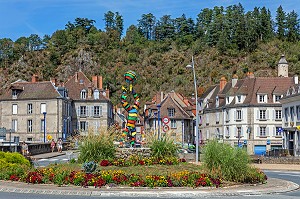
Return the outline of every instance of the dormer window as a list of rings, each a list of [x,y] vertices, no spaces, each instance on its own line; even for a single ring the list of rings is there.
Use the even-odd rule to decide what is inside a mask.
[[[219,98],[220,97],[216,96],[216,107],[219,107]]]
[[[17,90],[12,90],[12,97],[13,99],[17,99],[17,93],[18,95]]]
[[[237,103],[241,103],[242,102],[242,98],[241,95],[238,95],[236,99],[237,99]]]
[[[96,89],[94,92],[94,99],[99,99],[99,90]]]
[[[173,108],[168,108],[168,116],[170,117],[174,117],[175,115],[175,109]]]
[[[82,90],[81,93],[81,99],[86,99],[86,90]]]
[[[274,102],[279,102],[280,98],[281,100],[281,95],[275,95],[274,100]]]
[[[261,95],[258,95],[258,102],[261,103],[267,103],[267,95],[263,94],[259,94]]]
[[[230,102],[230,98],[228,97],[226,97],[226,104],[229,104]]]

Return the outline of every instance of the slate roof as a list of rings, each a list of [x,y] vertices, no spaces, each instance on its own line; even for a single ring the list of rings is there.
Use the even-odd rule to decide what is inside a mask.
[[[62,97],[59,93],[55,88],[51,81],[39,82],[28,82],[20,81],[18,82],[12,83],[9,89],[8,89],[0,96],[0,100],[12,100],[12,90],[18,90],[19,94],[17,95],[17,99],[20,100],[44,99],[50,99]]]

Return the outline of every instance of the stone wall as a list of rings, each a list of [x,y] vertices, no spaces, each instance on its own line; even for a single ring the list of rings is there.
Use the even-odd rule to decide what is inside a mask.
[[[295,157],[292,156],[288,157],[260,157],[260,158],[262,162],[262,163],[271,164],[299,164],[300,166],[300,157]]]
[[[125,159],[131,155],[136,155],[144,157],[150,157],[151,151],[151,149],[149,148],[117,148],[116,155],[117,158],[125,158]]]

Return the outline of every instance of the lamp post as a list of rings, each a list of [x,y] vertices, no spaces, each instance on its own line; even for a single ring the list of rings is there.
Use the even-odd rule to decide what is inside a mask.
[[[63,141],[66,141],[67,135],[69,131],[69,124],[70,116],[66,117],[68,118],[63,119],[63,134],[62,138],[63,136]]]
[[[157,105],[158,111],[157,113],[158,117],[158,140],[160,140],[160,111],[161,105],[159,104]]]
[[[185,67],[188,68],[192,68],[193,72],[194,84],[195,93],[196,103],[196,127],[195,125],[196,137],[195,141],[196,143],[196,163],[198,163],[199,159],[199,134],[198,130],[199,124],[199,118],[198,101],[198,97],[197,90],[196,77],[194,63],[193,55],[192,57],[192,65],[190,65],[190,64]]]
[[[48,113],[44,112],[43,111],[44,119],[44,127],[43,125],[44,129],[43,128],[44,131],[44,143],[46,143],[46,114]]]

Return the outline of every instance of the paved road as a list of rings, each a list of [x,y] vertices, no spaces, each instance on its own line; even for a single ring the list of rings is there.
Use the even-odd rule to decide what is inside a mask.
[[[63,163],[67,162],[71,159],[74,158],[76,161],[78,157],[78,153],[71,153],[73,154],[68,153],[63,155],[53,157],[37,159],[33,161],[35,167],[44,167],[50,164],[59,163]]]

